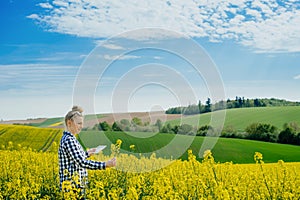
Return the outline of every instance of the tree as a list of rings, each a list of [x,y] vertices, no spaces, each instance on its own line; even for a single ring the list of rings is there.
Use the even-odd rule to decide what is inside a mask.
[[[200,114],[199,108],[198,105],[192,104],[194,105],[190,105],[184,109],[183,110],[183,114],[187,115]]]
[[[106,131],[110,131],[111,129],[111,128],[107,122],[105,120],[104,122],[100,122],[98,128],[100,130]]]
[[[193,126],[188,124],[184,124],[178,127],[178,129],[177,134],[189,135],[193,134],[192,132]]]
[[[122,131],[121,127],[120,127],[119,123],[115,122],[114,122],[112,126],[112,130],[115,131]]]
[[[291,129],[293,128],[287,127],[279,133],[278,140],[279,143],[288,144],[293,144],[293,143],[295,139],[295,134],[293,130]]]
[[[300,129],[299,125],[295,122],[289,122],[291,123],[287,123],[283,125],[284,130],[283,130],[279,133],[278,140],[279,143],[290,144],[300,144]]]
[[[178,133],[179,127],[180,126],[176,125],[175,126],[171,128],[171,131],[176,134]]]
[[[245,128],[247,129],[246,130],[247,134],[246,138],[256,140],[271,142],[276,142],[277,140],[277,128],[274,126],[269,124],[259,123],[254,123]]]
[[[226,109],[227,105],[228,104],[224,101],[222,100],[214,104],[214,106],[212,110],[214,110],[214,111]]]
[[[123,119],[119,122],[123,125],[128,126],[130,125],[130,121],[127,119]]]
[[[195,135],[200,136],[206,136],[207,134],[209,129],[213,129],[212,128],[210,125],[206,125],[199,127],[197,131],[197,134]]]
[[[200,99],[198,102],[198,108],[200,114],[202,111],[202,107]]]
[[[133,126],[142,126],[143,124],[140,118],[136,117],[134,117],[131,122]]]
[[[211,100],[209,97],[206,102],[205,109],[204,107],[204,112],[211,112]]]
[[[155,124],[156,127],[157,125],[159,131],[160,133],[163,126],[163,124],[161,120],[159,119],[158,118]]]
[[[300,132],[300,127],[297,122],[288,122],[290,123],[285,123],[283,126],[284,129],[289,128],[291,128],[294,133]]]
[[[160,131],[162,133],[173,133],[171,124],[167,123],[169,124],[163,126]]]
[[[257,99],[254,99],[254,107],[260,107],[260,103],[259,99],[255,98]]]

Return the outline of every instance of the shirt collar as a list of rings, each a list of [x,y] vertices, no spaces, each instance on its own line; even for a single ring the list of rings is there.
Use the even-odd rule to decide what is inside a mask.
[[[74,135],[68,131],[65,130],[63,133],[64,134],[74,137]]]

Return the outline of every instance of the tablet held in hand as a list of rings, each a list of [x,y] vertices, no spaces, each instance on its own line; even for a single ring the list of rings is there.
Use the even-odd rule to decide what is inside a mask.
[[[106,148],[106,145],[99,145],[98,147],[97,145],[95,152],[96,154],[100,152],[101,151]]]

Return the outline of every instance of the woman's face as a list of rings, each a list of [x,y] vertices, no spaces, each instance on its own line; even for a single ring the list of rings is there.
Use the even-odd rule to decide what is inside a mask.
[[[83,127],[83,117],[79,116],[76,116],[74,117],[70,120],[68,120],[67,125],[68,131],[72,133],[74,135],[79,134],[81,130]]]

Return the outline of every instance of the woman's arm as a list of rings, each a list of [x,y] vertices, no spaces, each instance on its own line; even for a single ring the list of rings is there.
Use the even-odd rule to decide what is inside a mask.
[[[106,163],[104,162],[94,161],[85,159],[87,158],[86,152],[84,152],[78,145],[80,144],[77,144],[76,140],[70,137],[65,140],[65,148],[70,156],[79,166],[83,168],[96,170],[97,169],[105,169],[106,167]]]

